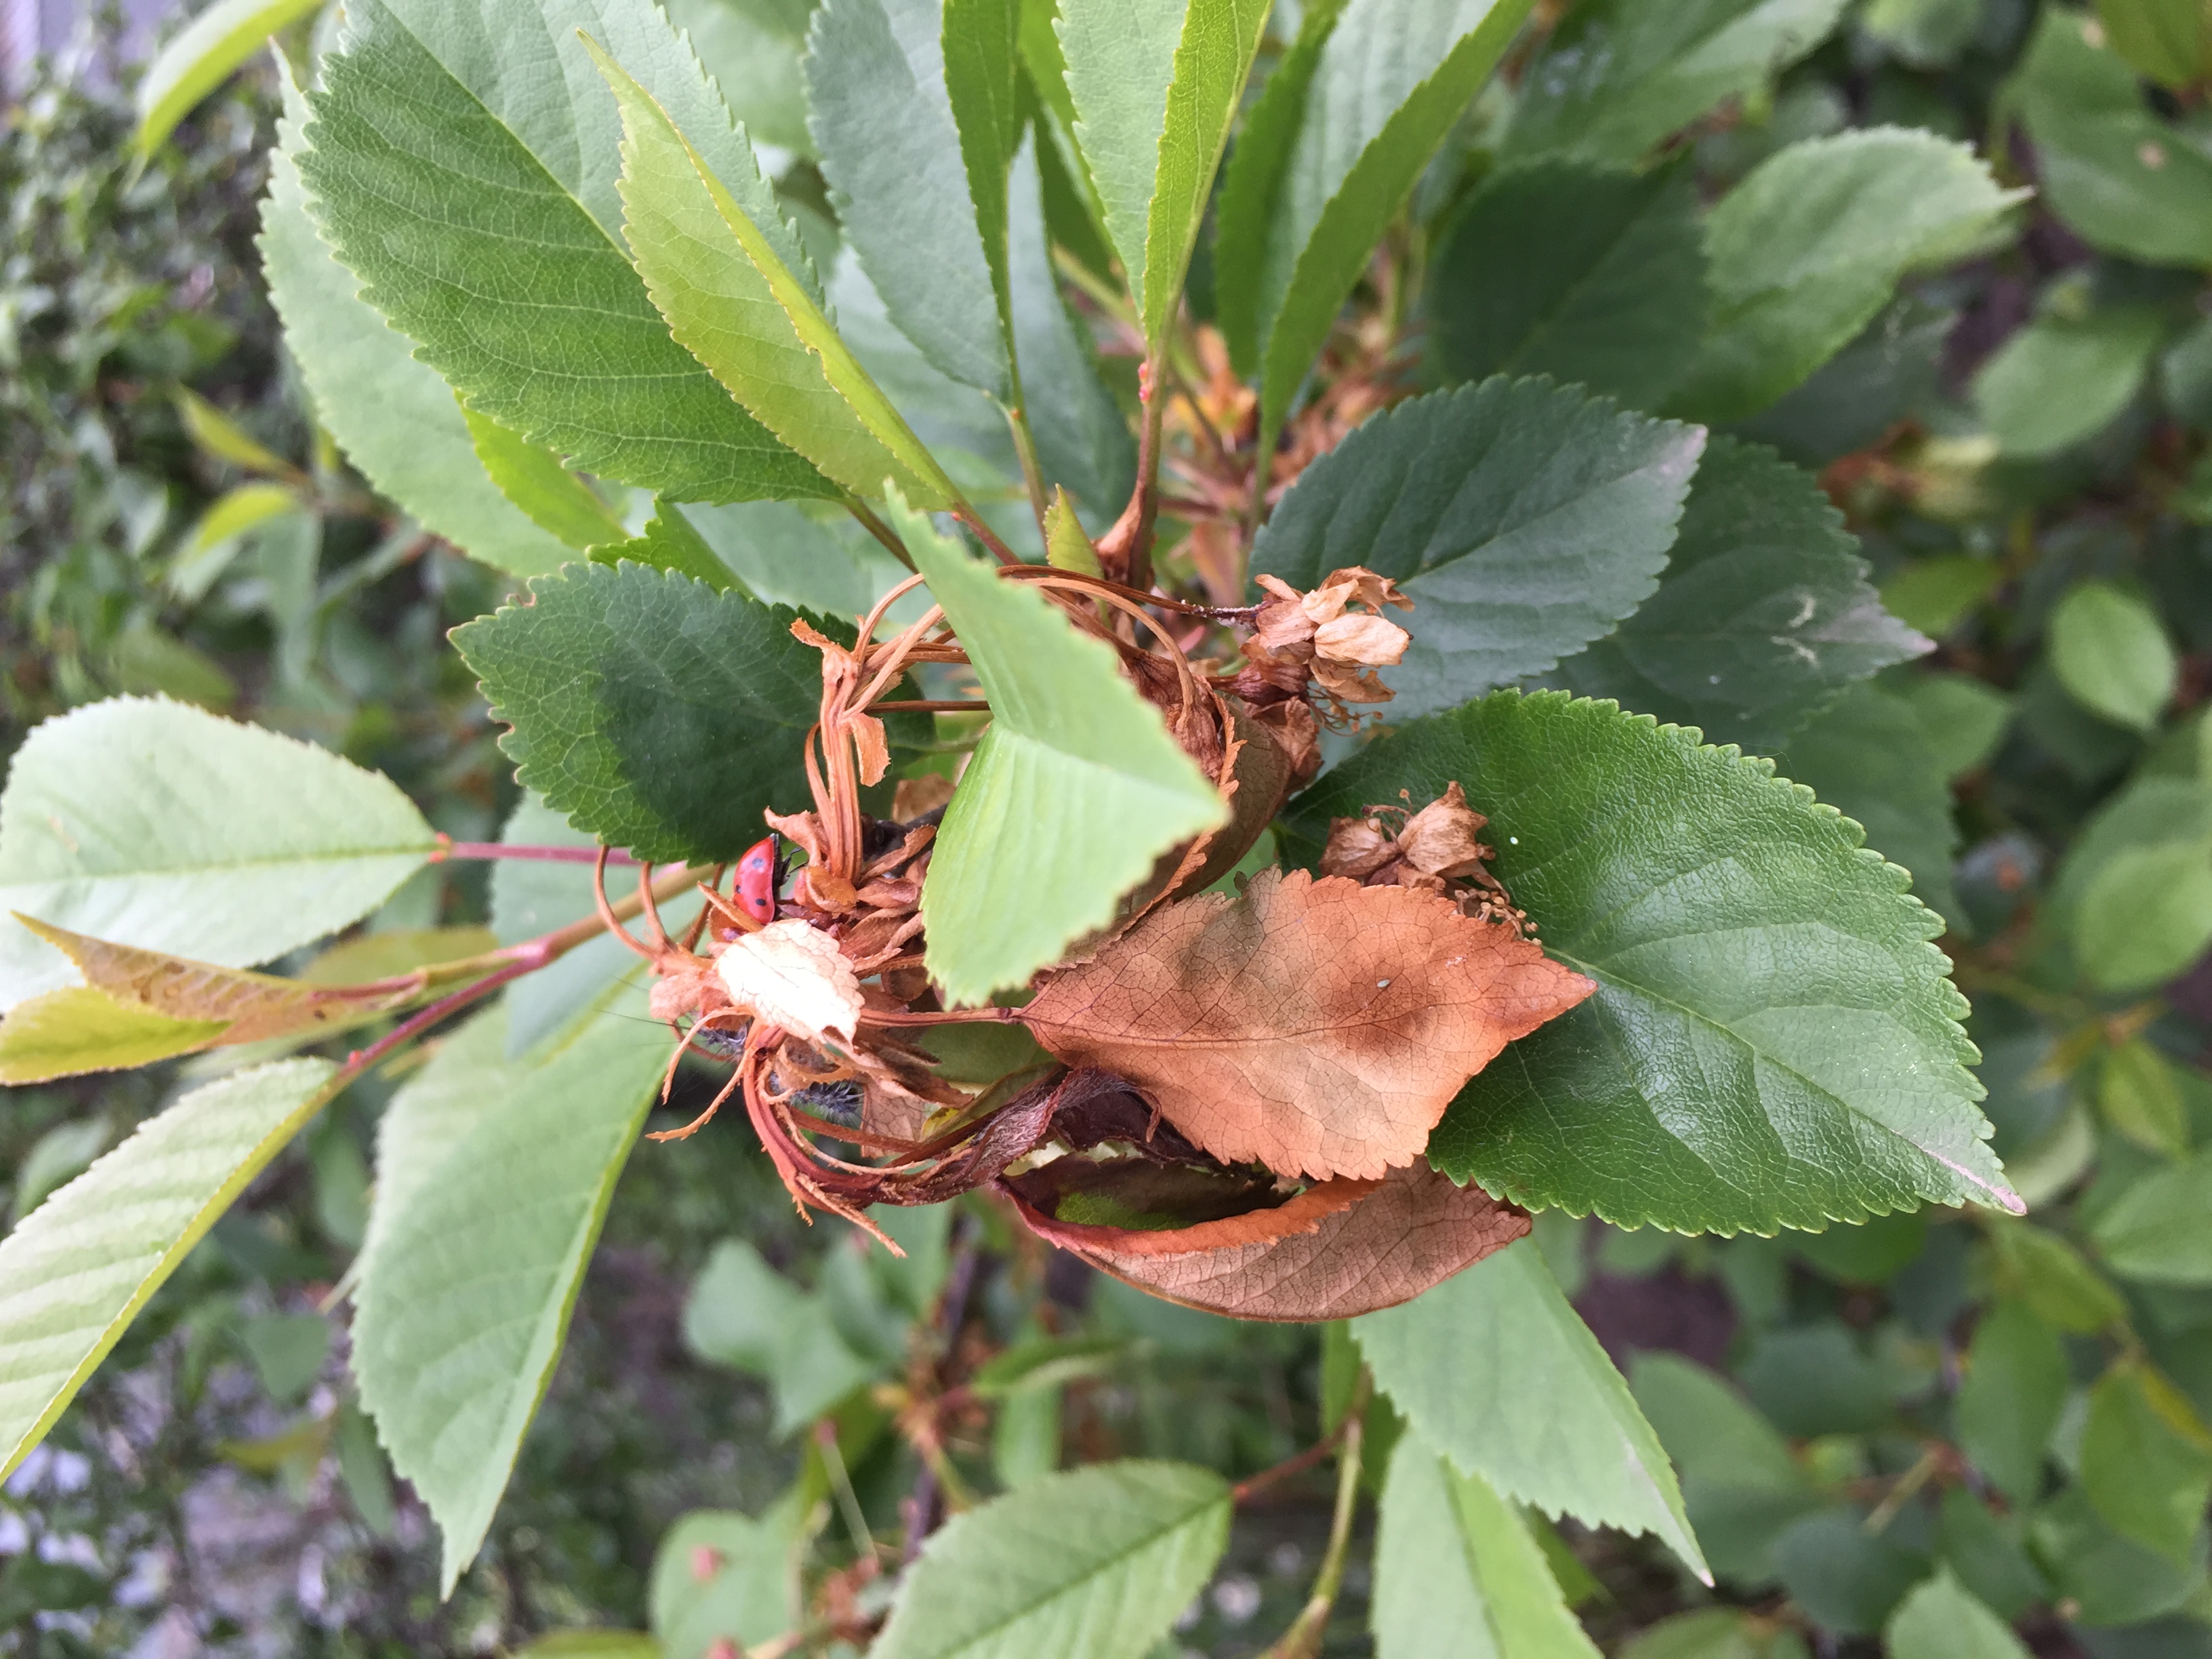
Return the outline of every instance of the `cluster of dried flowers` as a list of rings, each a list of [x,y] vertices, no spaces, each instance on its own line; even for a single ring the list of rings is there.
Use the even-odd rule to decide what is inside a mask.
[[[921,896],[935,831],[932,822],[878,823],[861,815],[858,791],[884,778],[890,759],[879,708],[915,665],[966,660],[939,611],[878,642],[890,594],[846,647],[799,623],[799,635],[823,654],[823,700],[807,761],[813,810],[769,820],[806,858],[767,923],[707,883],[708,908],[684,939],[672,941],[651,911],[636,940],[658,975],[652,1007],[691,1049],[732,1062],[730,1080],[688,1136],[736,1095],[798,1204],[842,1214],[883,1238],[865,1213],[874,1204],[927,1204],[988,1187],[1041,1237],[1161,1296],[1243,1317],[1302,1320],[1338,1318],[1406,1299],[1527,1231],[1526,1215],[1431,1171],[1422,1157],[1429,1135],[1459,1090],[1504,1047],[1589,994],[1591,983],[1547,958],[1486,863],[1483,824],[1455,781],[1433,803],[1379,807],[1334,825],[1319,875],[1263,870],[1236,896],[1205,890],[1237,864],[1319,758],[1319,732],[1390,698],[1377,672],[1401,659],[1408,637],[1384,612],[1411,605],[1388,580],[1354,567],[1304,593],[1269,577],[1259,607],[1215,611],[1052,567],[1009,566],[1002,579],[1033,583],[1119,653],[1127,674],[1230,804],[1231,823],[1168,856],[1122,906],[1118,923],[1039,979],[1021,1009],[943,1010],[923,968]],[[962,1021],[999,1022],[1035,1039],[1028,1060],[979,1094],[955,1085],[917,1039],[925,1028]],[[1223,625],[1238,635],[1237,659],[1225,668],[1187,651]]]

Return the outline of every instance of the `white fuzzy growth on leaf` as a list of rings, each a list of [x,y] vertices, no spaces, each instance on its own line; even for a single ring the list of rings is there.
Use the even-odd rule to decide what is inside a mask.
[[[811,1042],[833,1032],[851,1042],[863,1003],[857,976],[834,940],[802,921],[784,919],[732,942],[718,960],[717,970],[733,1002],[762,1021]]]

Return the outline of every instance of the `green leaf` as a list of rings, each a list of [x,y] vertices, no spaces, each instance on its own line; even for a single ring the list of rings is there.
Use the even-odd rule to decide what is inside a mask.
[[[1844,9],[1843,0],[1689,0],[1658,7],[1626,0],[1598,0],[1576,8],[1523,76],[1523,94],[1507,140],[1510,155],[1559,150],[1583,161],[1633,165],[1654,145],[1729,99],[1748,97],[1828,36]]]
[[[73,986],[40,994],[18,1002],[0,1018],[0,1085],[18,1085],[94,1072],[133,1068],[204,1048],[227,1030],[229,1022],[178,1019],[135,1003],[119,1001],[99,989]]]
[[[1953,672],[1917,672],[1885,678],[1882,687],[1910,706],[1946,780],[1953,781],[1978,770],[1994,757],[2012,717],[2014,699],[1972,675]]]
[[[1023,377],[1023,400],[1045,481],[1070,489],[1101,524],[1109,521],[1133,490],[1137,456],[1127,421],[1100,376],[1095,345],[1072,314],[1057,283],[1048,240],[1036,136],[1032,133],[1016,156],[1011,183],[1009,258],[1012,325]]]
[[[2030,1517],[2030,1530],[2038,1556],[2051,1574],[2054,1599],[2076,1604],[2075,1623],[2096,1626],[2133,1625],[2179,1610],[2207,1583],[2201,1556],[2185,1568],[2116,1532],[2100,1517],[2078,1485],[2070,1486],[2039,1507]]]
[[[1261,428],[1269,434],[1279,429],[1291,401],[1388,225],[1405,203],[1425,164],[1501,58],[1531,9],[1531,0],[1349,0],[1320,52],[1269,210],[1254,311],[1261,372]]]
[[[1960,1486],[1945,1492],[1938,1506],[1937,1540],[1941,1558],[1965,1587],[2003,1620],[2023,1618],[2035,1603],[2049,1599],[2049,1585],[2026,1549],[2024,1517],[2017,1513],[1997,1516],[1986,1503]]]
[[[653,1098],[665,1056],[661,1045],[638,1040],[645,994],[632,988],[612,999],[599,1017],[526,1062],[503,1065],[477,1076],[482,1104],[441,1157],[422,1158],[397,1194],[380,1182],[356,1293],[352,1364],[362,1398],[397,1472],[411,1482],[437,1522],[444,1541],[441,1591],[448,1595],[486,1533],[520,1446],[557,1360],[580,1280],[619,1175]]]
[[[1226,1543],[1231,1507],[1228,1485],[1211,1471],[1184,1465],[1134,1461],[1104,1463],[1042,1477],[1024,1488],[956,1516],[927,1540],[870,1659],[1142,1659],[1206,1583]]]
[[[289,474],[295,470],[216,406],[186,387],[179,386],[172,396],[187,434],[197,447],[213,459],[252,472],[279,477]]]
[[[1677,1355],[1644,1352],[1636,1357],[1630,1372],[1632,1392],[1679,1473],[1686,1513],[1717,1576],[1747,1586],[1770,1583],[1773,1575],[1769,1553],[1775,1535],[1819,1502],[1809,1479],[1778,1430],[1723,1378]]]
[[[1430,348],[1435,361],[1449,380],[1480,380],[1494,373],[1549,375],[1642,408],[1659,407],[1696,356],[1706,321],[1704,246],[1693,168],[1682,163],[1642,174],[1563,159],[1544,158],[1496,172],[1438,233],[1429,270]]]
[[[1927,1571],[1927,1559],[1886,1533],[1871,1532],[1859,1510],[1838,1506],[1802,1518],[1776,1540],[1775,1553],[1784,1586],[1814,1624],[1845,1635],[1873,1636]]]
[[[1613,633],[1560,665],[1554,678],[1581,694],[1613,698],[1630,709],[1702,730],[1709,740],[1768,751],[1846,685],[1929,650],[1929,643],[1887,612],[1869,584],[1857,543],[1813,477],[1762,447],[1721,436],[1710,441],[1692,480],[1659,588]]]
[[[1516,1659],[1597,1659],[1598,1651],[1568,1608],[1542,1552],[1517,1513],[1480,1479],[1459,1473],[1413,1434],[1405,1434],[1392,1452],[1379,1505],[1370,1622],[1377,1659],[1437,1659],[1459,1654],[1497,1655]]]
[[[564,545],[513,505],[478,460],[465,413],[439,373],[414,357],[412,343],[358,294],[359,280],[338,259],[310,217],[297,160],[305,149],[305,96],[286,78],[278,145],[270,156],[270,185],[264,202],[258,244],[270,296],[283,324],[285,342],[313,401],[318,419],[376,491],[471,556],[512,574],[526,576],[552,569],[567,556]]]
[[[562,465],[557,458],[477,412],[463,409],[467,431],[480,465],[501,494],[533,522],[569,548],[579,551],[624,539],[627,535],[619,515],[588,483]]]
[[[1401,665],[1386,672],[1395,716],[1422,714],[1542,670],[1604,634],[1655,591],[1705,437],[1702,430],[1620,410],[1613,404],[1544,380],[1497,380],[1410,400],[1367,422],[1305,471],[1281,501],[1255,545],[1252,568],[1310,590],[1336,568],[1363,564],[1397,581],[1416,606],[1401,622],[1414,640]]]
[[[641,1632],[608,1629],[588,1629],[551,1632],[514,1650],[514,1659],[665,1659],[664,1648],[649,1635]]]
[[[887,477],[932,508],[959,499],[951,482],[830,324],[813,295],[769,233],[782,228],[772,204],[749,211],[716,176],[706,158],[665,108],[612,57],[593,42],[592,58],[615,94],[623,115],[624,228],[640,273],[672,332],[757,420],[841,486],[857,495],[880,496]]]
[[[501,998],[506,1013],[504,1052],[509,1058],[520,1056],[569,1024],[601,998],[614,981],[635,965],[636,958],[618,939],[605,933],[510,985]],[[583,863],[503,858],[493,863],[490,877],[490,920],[498,945],[521,944],[594,913],[591,866]],[[501,840],[516,845],[595,847],[594,837],[573,827],[536,792],[526,790],[502,828]],[[664,921],[673,915],[675,906],[664,908]]]
[[[843,1340],[821,1297],[807,1294],[769,1266],[750,1243],[732,1238],[717,1245],[686,1301],[682,1325],[686,1346],[706,1359],[755,1374],[769,1382],[775,1396],[775,1435],[787,1437],[825,1414],[858,1390],[881,1377],[884,1369]]]
[[[2112,799],[2090,818],[2064,857],[2040,918],[2057,935],[2071,935],[2082,970],[2100,988],[2129,991],[2153,986],[2185,969],[2212,942],[2212,789],[2192,779],[2148,775]]]
[[[2142,388],[2166,329],[2163,318],[2148,308],[2105,311],[2079,321],[2048,315],[2014,332],[1977,374],[1972,389],[1977,411],[2006,456],[2031,459],[2046,457],[2097,435],[2124,410]]]
[[[2017,1206],[1986,1143],[1970,1047],[1956,1021],[1966,1010],[1929,939],[1939,924],[1904,891],[1905,875],[1860,848],[1857,829],[1757,761],[1600,703],[1503,691],[1371,744],[1291,803],[1289,833],[1317,849],[1330,820],[1409,790],[1416,802],[1436,799],[1454,779],[1489,819],[1496,870],[1556,958],[1598,981],[1593,998],[1510,1048],[1464,1090],[1430,1141],[1432,1163],[1531,1207],[1558,1206],[1628,1226],[1650,1223],[1681,1231],[1812,1228],[1929,1202]]]
[[[2152,729],[2173,695],[2179,678],[2178,658],[2156,612],[2140,597],[2112,583],[2091,580],[2069,590],[2051,614],[2048,626],[2049,660],[2061,684],[2075,700],[2102,718],[2142,732]]]
[[[2019,1297],[2039,1317],[2063,1330],[2082,1335],[2097,1334],[2126,1322],[2127,1304],[2068,1241],[2057,1234],[2027,1222],[1993,1224],[1986,1234],[1994,1255],[1993,1277],[2000,1294]]]
[[[2212,1438],[2185,1397],[2154,1370],[2141,1362],[2116,1364],[2093,1388],[2081,1448],[2081,1484],[2091,1504],[2114,1530],[2180,1565],[2190,1566],[2212,1491]]]
[[[1964,552],[1911,561],[1883,581],[1880,589],[1885,607],[1911,627],[1938,641],[1948,636],[1994,592],[2003,579],[2002,568],[1995,561]]]
[[[1913,891],[1939,916],[1958,918],[1963,915],[1953,887],[1952,866],[1960,841],[1947,775],[1911,704],[1881,684],[1863,683],[1852,687],[1793,732],[1778,764],[1863,828],[1869,846],[1913,875]]]
[[[1216,205],[1212,268],[1217,318],[1237,375],[1250,380],[1260,374],[1260,283],[1269,228],[1322,52],[1346,0],[1313,0],[1302,8],[1297,33],[1267,77],[1230,154]]]
[[[2096,9],[2112,49],[2147,76],[2179,90],[2201,77],[2206,66],[2205,40],[2206,20],[2197,0],[2097,0]]]
[[[147,1301],[244,1188],[325,1104],[335,1067],[326,1060],[294,1060],[240,1072],[188,1093],[54,1194],[0,1242],[0,1477],[11,1473],[48,1431]]]
[[[781,4],[778,0],[663,0],[670,20],[688,35],[707,72],[713,77],[730,110],[755,143],[780,146],[803,155],[811,155],[803,64],[811,4]]]
[[[2063,1409],[2071,1379],[2059,1335],[2022,1302],[2002,1299],[1982,1316],[1976,1328],[1954,1407],[1958,1443],[1970,1462],[2016,1504],[2031,1503],[2041,1492],[2045,1453]]]
[[[718,559],[749,593],[763,601],[856,620],[910,573],[843,509],[808,502],[751,502],[719,505],[686,505],[678,509]]]
[[[264,46],[270,37],[317,10],[321,0],[215,0],[170,40],[146,69],[135,93],[139,123],[132,144],[139,156],[149,156],[197,104]]]
[[[581,471],[696,500],[834,495],[834,486],[766,431],[672,338],[623,246],[613,162],[621,131],[616,103],[589,65],[583,29],[640,78],[706,153],[707,164],[755,214],[784,264],[805,270],[795,234],[781,221],[749,149],[688,47],[650,0],[543,0],[492,14],[432,0],[356,0],[343,50],[327,57],[301,166],[316,216],[343,259],[363,278],[362,296],[421,346],[421,356],[475,409]]]
[[[1713,1607],[1668,1618],[1645,1628],[1620,1650],[1620,1659],[1802,1659],[1803,1650],[1794,1632],[1786,1627],[1778,1630],[1757,1615],[1729,1607]]]
[[[922,892],[928,970],[954,1005],[980,1005],[998,989],[1023,986],[1075,939],[1109,923],[1117,900],[1146,876],[1160,854],[1226,821],[1225,803],[1121,672],[1111,647],[1079,630],[1036,590],[1004,580],[894,500],[892,520],[971,661],[992,709],[992,720],[946,811]],[[1048,809],[1052,832],[1036,833]]]
[[[2212,262],[2212,161],[2192,143],[2189,135],[2151,114],[2134,71],[2107,43],[2107,33],[2094,17],[2064,6],[2046,6],[2012,87],[2021,118],[2034,144],[2043,202],[2070,228],[2100,249],[2146,263],[2200,268]]]
[[[1791,144],[1759,165],[1713,210],[1706,222],[1706,246],[1715,305],[1713,328],[1672,406],[1711,421],[1739,420],[1756,413],[1798,384],[1849,342],[1887,305],[1899,280],[1911,270],[1950,261],[1985,243],[2024,191],[2002,190],[1970,149],[1923,131],[1881,127]]]
[[[2149,1041],[2138,1036],[2118,1044],[2107,1051],[2097,1072],[2097,1103],[2108,1124],[2125,1139],[2163,1158],[2177,1157],[2189,1151],[2190,1137],[2189,1109],[2174,1069]]]
[[[1911,68],[1926,70],[1949,67],[1968,46],[1983,27],[1984,0],[1870,0],[1857,20],[1863,31]]]
[[[435,836],[412,804],[391,781],[297,740],[162,700],[118,698],[80,708],[36,726],[15,755],[0,806],[0,913],[18,912],[94,938],[235,968],[265,962],[349,924],[377,906],[435,849]],[[77,982],[77,975],[59,952],[11,922],[0,930],[0,1004]]]
[[[2204,1152],[2183,1163],[2152,1170],[2128,1185],[2109,1206],[2099,1211],[2089,1231],[2104,1264],[2119,1277],[2144,1283],[2189,1286],[2212,1285],[2212,1152]]]
[[[1011,405],[1016,399],[1006,329],[1006,168],[1011,157],[1014,15],[1006,0],[827,0],[813,12],[805,66],[812,132],[842,231],[896,325],[939,370]],[[960,109],[969,110],[974,155],[964,149]],[[985,152],[1003,139],[1006,149],[994,161]]]
[[[501,742],[522,781],[599,841],[656,861],[732,859],[763,835],[763,810],[799,811],[811,801],[801,750],[820,708],[820,655],[789,632],[799,614],[666,572],[625,565],[578,564],[531,583],[529,604],[510,606],[453,630],[452,640],[483,684],[495,718],[513,726]]]
[[[1709,1581],[1703,1556],[1683,1509],[1673,1468],[1618,1371],[1559,1291],[1534,1243],[1523,1240],[1485,1259],[1407,1304],[1357,1318],[1351,1326],[1376,1381],[1419,1435],[1463,1471],[1479,1475],[1502,1495],[1553,1514],[1653,1534]]]
[[[2003,1620],[1967,1590],[1947,1568],[1909,1594],[1892,1615],[1885,1634],[1891,1659],[2030,1659],[2029,1651]]]
[[[288,485],[262,482],[250,482],[233,487],[211,503],[195,523],[179,554],[179,567],[213,549],[228,544],[278,517],[301,510],[303,504],[298,492]]]
[[[796,1540],[779,1514],[760,1520],[732,1511],[697,1510],[683,1516],[664,1533],[655,1552],[649,1591],[651,1625],[665,1659],[715,1659],[715,1643],[737,1643],[740,1653],[771,1641],[798,1626],[800,1610],[793,1605],[797,1580],[793,1560]]]
[[[676,504],[657,501],[654,514],[638,535],[592,549],[591,562],[612,567],[627,561],[661,572],[678,574],[716,589],[744,592],[730,568],[707,542],[682,508]]]

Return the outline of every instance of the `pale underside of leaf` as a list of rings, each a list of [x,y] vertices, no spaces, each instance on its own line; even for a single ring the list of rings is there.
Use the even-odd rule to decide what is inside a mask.
[[[1077,114],[1074,132],[1098,195],[1109,237],[1122,264],[1128,289],[1140,301],[1147,291],[1146,247],[1168,105],[1188,11],[1195,0],[1139,0],[1127,6],[1070,5],[1061,8],[1056,28],[1066,65],[1066,84]]]
[[[336,1068],[325,1060],[295,1060],[242,1072],[193,1091],[52,1196],[0,1243],[0,1478],[13,1471],[52,1425],[142,1307],[243,1188],[325,1103],[325,1087]]]

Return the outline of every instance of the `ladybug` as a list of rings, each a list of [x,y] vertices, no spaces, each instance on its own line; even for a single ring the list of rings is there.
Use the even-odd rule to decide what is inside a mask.
[[[775,921],[777,910],[777,888],[780,884],[779,836],[773,832],[747,850],[738,862],[735,893],[737,903],[744,912],[763,925]]]

